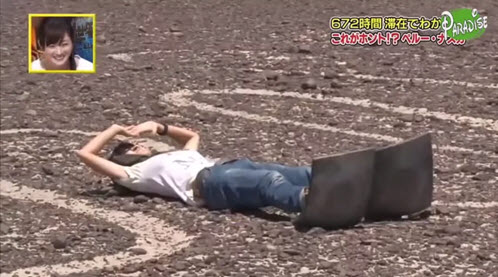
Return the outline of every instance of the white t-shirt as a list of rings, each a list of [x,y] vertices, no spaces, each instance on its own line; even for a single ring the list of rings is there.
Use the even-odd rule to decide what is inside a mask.
[[[82,70],[89,71],[93,70],[93,63],[80,57],[79,55],[75,55],[76,70]],[[39,59],[38,59],[32,62],[32,70],[46,70],[42,65]]]
[[[114,179],[115,182],[132,190],[145,193],[152,193],[175,198],[179,198],[188,204],[195,205],[191,184],[195,179],[199,171],[206,167],[213,166],[215,162],[207,159],[195,150],[179,150],[154,156],[142,162],[129,167],[123,167],[130,178],[124,179]]]

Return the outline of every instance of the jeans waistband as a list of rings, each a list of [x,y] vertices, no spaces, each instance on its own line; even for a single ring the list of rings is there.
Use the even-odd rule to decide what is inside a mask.
[[[194,200],[197,204],[201,206],[205,205],[205,200],[203,196],[203,192],[204,180],[209,176],[210,172],[209,168],[203,168],[197,175],[195,179],[192,184],[192,188],[193,192]]]

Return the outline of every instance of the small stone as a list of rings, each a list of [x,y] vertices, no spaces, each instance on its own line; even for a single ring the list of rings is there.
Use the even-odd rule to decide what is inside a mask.
[[[28,110],[24,113],[27,115],[32,116],[36,116],[37,114],[36,110],[31,109],[29,110]]]
[[[274,81],[278,80],[279,76],[280,75],[276,72],[271,70],[265,70],[263,73],[264,76],[266,80],[276,80]]]
[[[406,126],[405,123],[401,122],[397,122],[393,124],[392,127],[395,128],[402,128]]]
[[[288,74],[290,76],[304,76],[307,74],[304,72],[295,70],[291,70]]]
[[[305,54],[309,54],[311,53],[311,49],[310,46],[306,45],[301,45],[300,47],[299,45],[298,52],[299,53]]]
[[[51,241],[52,244],[55,249],[63,249],[67,247],[67,238],[63,236],[58,236],[54,238]]]
[[[154,197],[153,199],[152,197],[152,202],[156,204],[164,204],[165,202],[166,201],[162,198],[158,197]]]
[[[140,32],[147,33],[147,32],[143,26],[139,26],[138,29]]]
[[[335,81],[331,81],[330,83],[330,87],[333,88],[342,88],[342,85],[339,83]]]
[[[471,164],[465,164],[461,166],[457,169],[461,172],[473,174],[475,174],[480,171],[475,165]]]
[[[53,170],[50,166],[46,165],[42,165],[41,169],[42,169],[43,172],[47,175],[54,175],[54,171]]]
[[[315,89],[317,88],[317,84],[315,80],[313,79],[309,79],[307,80],[303,83],[301,85],[302,88],[305,89]]]
[[[455,173],[455,170],[450,169],[452,168],[442,167],[435,167],[434,170],[436,174],[448,174]]]
[[[420,211],[420,212],[409,215],[406,217],[410,220],[418,220],[425,219],[429,218],[432,214],[432,211],[429,209],[425,209],[427,210]]]
[[[119,61],[128,62],[132,62],[133,60],[131,56],[128,54],[122,53],[120,54],[110,54],[106,56],[110,59],[111,59]]]
[[[413,119],[415,122],[422,122],[424,118],[423,117],[422,115],[418,114],[414,114]]]
[[[176,25],[172,25],[169,29],[170,32],[175,33],[181,32],[181,29]]]
[[[487,261],[492,259],[487,255],[483,253],[479,252],[478,254],[477,252],[477,258],[482,259],[480,260]]]
[[[4,254],[10,252],[12,249],[10,245],[8,244],[6,245],[0,245],[0,253]]]
[[[478,14],[481,15],[488,15],[489,14],[488,11],[489,10],[481,9],[479,11],[478,9]]]
[[[453,238],[449,238],[446,242],[446,245],[454,246],[456,247],[460,247],[461,244],[458,238],[456,237],[451,237]]]
[[[334,79],[338,77],[338,74],[333,70],[329,69],[324,72],[324,78],[327,79]]]
[[[420,86],[424,84],[424,80],[416,78],[417,79],[410,79],[409,84],[413,86]]]
[[[10,227],[6,224],[4,223],[0,223],[0,234],[7,234],[11,231]]]
[[[57,131],[49,130],[45,131],[44,134],[48,137],[58,137],[58,135],[59,135]]]
[[[80,87],[80,92],[85,93],[90,91],[91,89],[92,88],[88,85],[84,85]]]
[[[28,92],[24,92],[24,93],[17,97],[18,102],[19,101],[23,101],[27,100],[30,94]]]
[[[435,213],[438,215],[447,215],[451,214],[451,212],[449,208],[447,207],[441,206],[436,208]]]
[[[219,276],[217,275],[219,274],[215,271],[213,270],[209,270],[205,272],[204,275],[204,276],[209,277]]]
[[[452,235],[459,235],[457,234],[461,233],[461,228],[455,225],[451,225],[443,228],[440,232]]]
[[[484,172],[480,172],[471,178],[474,180],[481,181],[487,181],[493,178],[493,174]]]
[[[332,267],[333,265],[334,264],[328,261],[322,261],[320,262],[318,267],[321,269],[327,269]]]
[[[119,194],[119,193],[116,189],[112,188],[113,189],[109,189],[106,193],[105,196],[110,197],[118,196]]]
[[[414,118],[414,115],[412,114],[404,114],[400,116],[399,119],[404,122],[412,122]]]
[[[275,84],[276,86],[280,86],[284,87],[288,85],[288,81],[284,79],[280,79],[280,77]]]
[[[145,249],[136,247],[137,248],[132,248],[128,250],[135,255],[143,255],[147,254],[147,251]]]
[[[205,264],[212,264],[216,259],[216,257],[214,256],[209,256],[205,258],[204,261]]]
[[[497,107],[498,105],[498,98],[494,99],[491,99],[487,100],[486,104],[492,106],[496,105]],[[498,67],[497,68],[498,70]]]
[[[283,252],[289,255],[293,256],[300,255],[301,253],[300,251],[293,249],[284,249]]]
[[[183,270],[187,269],[188,266],[186,262],[180,261],[177,262],[172,265],[172,267],[179,271],[183,271]]]
[[[278,248],[276,246],[271,244],[267,244],[266,247],[267,249],[271,251],[274,251]]]
[[[314,227],[310,229],[306,234],[311,235],[317,235],[321,234],[326,233],[326,230],[320,227]]]
[[[165,266],[161,264],[158,264],[154,266],[154,270],[155,269],[160,272],[164,272],[166,269],[166,267]]]
[[[97,43],[106,43],[106,38],[104,34],[98,34],[96,40],[97,38]]]
[[[373,239],[362,239],[360,242],[360,244],[365,245],[374,245],[378,243],[380,241]]]
[[[309,274],[311,272],[309,268],[307,267],[301,267],[299,273],[300,274],[304,274],[302,275],[306,274]]]
[[[126,274],[129,274],[134,273],[140,270],[140,266],[136,264],[129,264],[131,265],[127,265],[123,267],[121,271]]]
[[[130,212],[134,212],[140,210],[138,206],[136,204],[132,203],[127,203],[129,204],[124,205],[122,209],[123,211]]]
[[[148,202],[149,201],[149,197],[148,197],[144,195],[138,195],[134,197],[133,202],[139,204],[137,203],[141,203]]]
[[[135,0],[123,0],[125,6],[135,5],[136,1],[135,3]]]

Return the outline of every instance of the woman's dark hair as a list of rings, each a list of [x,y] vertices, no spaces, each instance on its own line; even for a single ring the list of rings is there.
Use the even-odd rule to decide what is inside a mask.
[[[73,45],[73,49],[71,55],[69,59],[70,65],[70,70],[76,70],[75,53],[75,34],[74,29],[72,23],[72,18],[60,17],[45,17],[42,21],[37,31],[37,40],[39,47],[44,50],[47,45],[59,43],[63,39],[65,34],[67,33]]]
[[[110,154],[107,159],[113,162],[123,166],[131,166],[135,164],[146,160],[155,155],[165,153],[163,152],[156,152],[149,156],[130,154],[125,153],[130,150],[134,145],[133,143],[122,141],[114,148]]]

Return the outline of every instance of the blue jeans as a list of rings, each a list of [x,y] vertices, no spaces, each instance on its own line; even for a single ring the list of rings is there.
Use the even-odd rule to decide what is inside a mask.
[[[273,206],[289,212],[301,212],[301,206],[300,196],[303,188],[309,186],[311,181],[311,167],[293,167],[267,163],[257,163],[245,158],[243,158],[207,168],[208,172],[204,177],[202,181],[202,195],[208,208],[213,210],[222,209],[255,209],[268,206]]]

